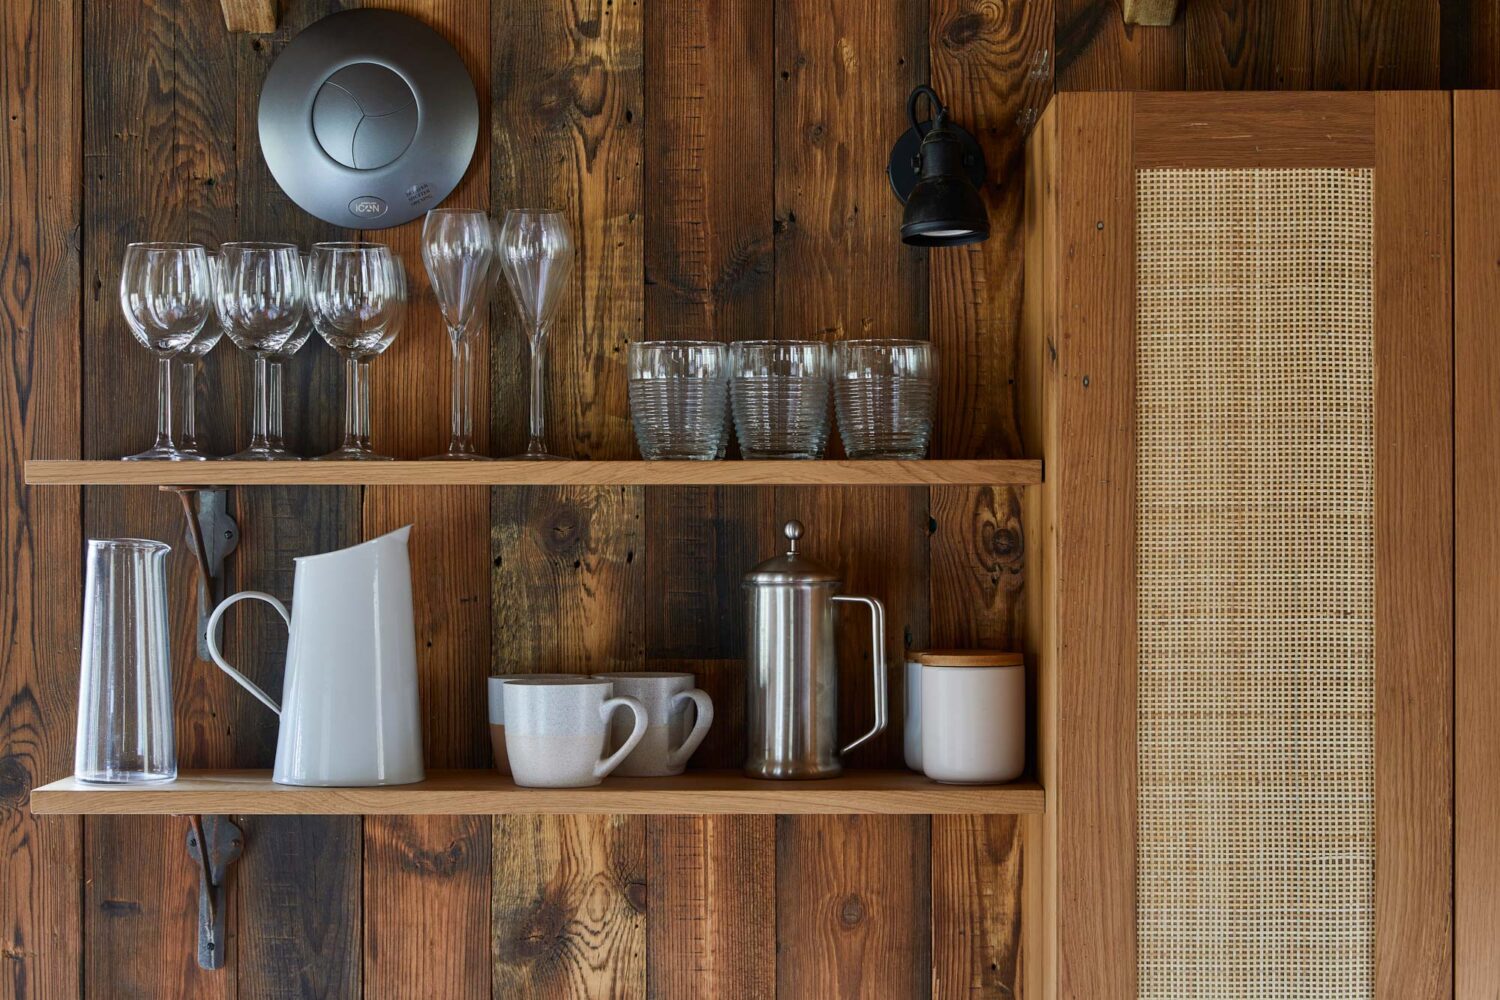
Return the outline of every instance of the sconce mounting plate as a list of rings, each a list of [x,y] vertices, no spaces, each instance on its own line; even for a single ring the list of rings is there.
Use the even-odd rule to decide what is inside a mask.
[[[907,201],[919,178],[918,161],[922,140],[933,125],[930,120],[922,123],[920,131],[916,128],[909,129],[898,138],[891,151],[887,171],[892,190],[903,204]],[[973,135],[953,122],[950,117],[946,127],[958,135],[964,154],[963,161],[966,175],[976,188],[981,188],[986,181],[987,167],[982,148]]]

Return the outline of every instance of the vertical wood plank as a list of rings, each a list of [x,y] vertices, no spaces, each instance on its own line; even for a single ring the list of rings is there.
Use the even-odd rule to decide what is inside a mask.
[[[775,816],[656,816],[647,820],[649,860],[647,940],[647,994],[659,998],[695,996],[769,1000],[776,995]]]
[[[1493,503],[1492,484],[1500,480],[1500,428],[1493,403],[1493,386],[1500,382],[1500,344],[1493,335],[1492,319],[1500,305],[1499,185],[1491,164],[1491,139],[1500,127],[1500,95],[1460,93],[1454,95],[1454,419],[1455,682],[1454,777],[1455,996],[1460,1000],[1492,999],[1500,985],[1500,951],[1494,947],[1494,929],[1500,926],[1500,791],[1493,777],[1500,772],[1500,678],[1494,669],[1494,651],[1500,647],[1500,617],[1495,614],[1500,576],[1500,512]]]
[[[1020,819],[1012,816],[932,816],[931,932],[932,936],[932,994],[935,1000],[984,996],[1014,996],[1021,993],[1022,875],[1023,844]]]
[[[928,900],[930,885],[930,825],[928,817],[858,816],[783,816],[777,818],[777,996],[793,997],[917,998],[930,995],[930,944]]]
[[[1130,90],[1180,90],[1185,88],[1187,45],[1185,18],[1181,13],[1170,27],[1148,27],[1125,24],[1116,0],[1054,0],[1056,9],[1055,26],[1055,74],[1057,91]]]
[[[1325,0],[1313,5],[1312,23],[1317,56],[1311,88],[1325,90],[1436,89],[1441,83],[1441,55],[1440,51],[1442,4],[1392,3],[1375,0]]]
[[[493,996],[528,1000],[532,998],[625,998],[645,996],[646,902],[645,820],[634,816],[504,816],[495,819],[493,962]]]
[[[1451,996],[1453,988],[1453,489],[1453,389],[1450,96],[1431,94],[1380,94],[1376,104],[1375,297],[1376,598],[1375,977],[1377,998]]]
[[[1186,88],[1192,90],[1305,90],[1313,88],[1316,58],[1313,24],[1316,5],[1296,3],[1254,3],[1249,0],[1211,0],[1187,4],[1180,17],[1186,32]]]
[[[0,482],[0,542],[8,556],[0,568],[0,915],[0,950],[5,958],[0,998],[79,996],[82,950],[79,882],[83,877],[82,822],[75,817],[32,817],[27,802],[31,788],[70,772],[81,625],[77,597],[81,590],[78,527],[82,518],[80,489],[27,491],[13,473]],[[6,427],[0,466],[17,471],[28,457],[79,456],[81,260],[78,246],[81,106],[80,3],[6,5],[0,12],[0,44],[6,54],[0,87],[7,125],[0,142],[0,346],[6,362],[0,375],[0,407]]]
[[[491,78],[495,85],[491,157],[491,202],[497,213],[509,207],[556,207],[567,211],[578,251],[570,291],[560,308],[550,336],[547,417],[549,447],[554,453],[579,458],[625,458],[633,454],[626,402],[625,344],[640,332],[642,321],[642,18],[640,0],[590,0],[570,5],[524,0],[497,12],[491,44]],[[492,395],[501,402],[492,413],[492,439],[501,455],[524,451],[528,376],[526,341],[513,307],[506,301],[492,327]]]
[[[1057,812],[1057,930],[1058,996],[1067,1000],[1136,994],[1135,862],[1136,792],[1135,384],[1134,183],[1131,162],[1131,98],[1127,95],[1059,95],[1056,185],[1058,254],[1066,254],[1070,265],[1057,271],[1054,397],[1058,423],[1054,451],[1047,454],[1049,487],[1055,495],[1056,723],[1056,765],[1052,789]]]

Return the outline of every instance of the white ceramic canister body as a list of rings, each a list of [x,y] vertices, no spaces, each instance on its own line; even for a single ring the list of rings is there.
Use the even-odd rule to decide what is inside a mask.
[[[1020,654],[985,651],[929,651],[916,656],[921,665],[921,758],[923,772],[933,780],[952,783],[997,783],[1018,779],[1025,770],[1026,723],[1024,662]]]
[[[921,735],[921,678],[922,665],[915,657],[905,660],[903,743],[905,763],[908,769],[919,772],[923,771]]]

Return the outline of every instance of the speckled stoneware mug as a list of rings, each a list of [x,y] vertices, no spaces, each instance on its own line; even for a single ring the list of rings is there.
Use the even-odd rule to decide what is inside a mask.
[[[593,675],[612,682],[616,693],[638,699],[647,709],[648,725],[645,735],[638,746],[617,769],[616,774],[623,777],[674,776],[682,773],[690,757],[706,737],[715,715],[709,694],[696,687],[695,675],[684,672],[616,672]],[[611,746],[621,746],[630,730],[625,718],[616,715],[612,728]],[[689,726],[689,705],[696,707]]]
[[[511,772],[505,742],[504,707],[504,685],[509,681],[524,677],[544,680],[569,679],[579,676],[572,674],[546,673],[529,674],[505,674],[492,676],[487,679],[488,716],[495,767],[500,774],[509,776]]]
[[[612,682],[594,678],[571,677],[563,679],[514,678],[504,684],[504,709],[506,749],[515,783],[526,787],[584,787],[598,784],[637,747],[645,733],[649,719],[644,705],[635,698],[614,696]],[[634,726],[621,748],[606,756],[611,716],[618,708],[627,708],[634,714]]]

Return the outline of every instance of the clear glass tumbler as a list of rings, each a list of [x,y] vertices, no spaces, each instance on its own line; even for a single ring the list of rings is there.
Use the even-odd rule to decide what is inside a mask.
[[[647,341],[629,345],[629,397],[632,419],[641,453],[645,459],[712,460],[721,456],[721,447],[727,436],[728,350],[723,343],[696,341]]]
[[[829,403],[831,366],[828,345],[818,341],[740,341],[730,345],[730,384],[735,428],[744,459],[816,459],[822,457],[830,431]]]
[[[834,344],[834,384],[837,419],[845,451],[851,458],[892,459],[922,459],[925,455],[931,438],[934,404],[935,349],[925,340],[847,340]]]
[[[171,547],[156,540],[125,538],[87,542],[80,687],[75,754],[75,777],[83,781],[111,783],[146,783],[173,780],[177,774],[173,725],[166,587],[166,559]]]

